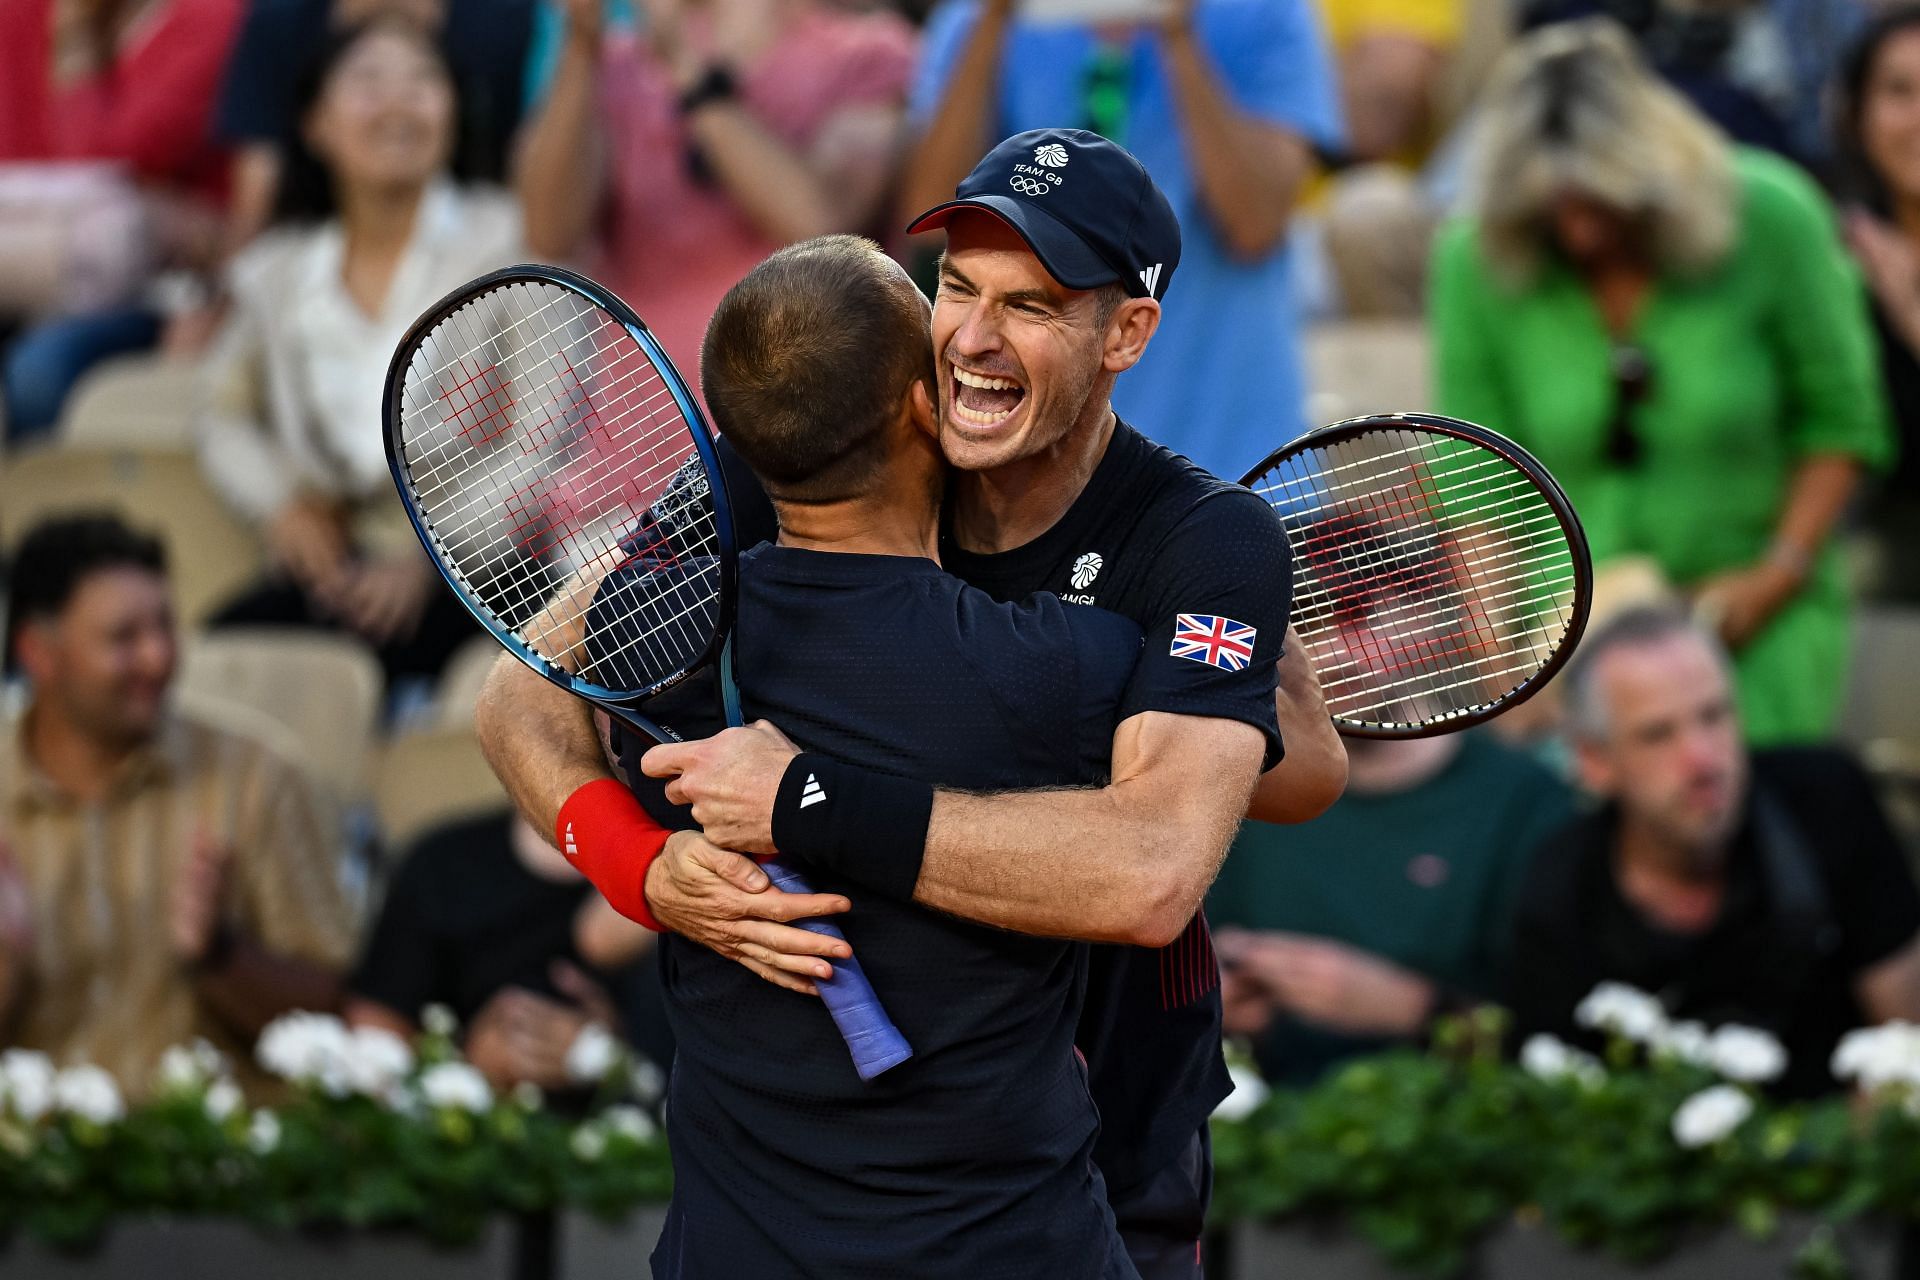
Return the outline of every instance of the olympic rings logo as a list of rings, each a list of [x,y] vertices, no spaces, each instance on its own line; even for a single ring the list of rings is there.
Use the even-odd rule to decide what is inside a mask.
[[[1048,183],[1020,174],[1015,174],[1009,178],[1009,184],[1016,190],[1030,197],[1037,197],[1045,195],[1051,189]]]

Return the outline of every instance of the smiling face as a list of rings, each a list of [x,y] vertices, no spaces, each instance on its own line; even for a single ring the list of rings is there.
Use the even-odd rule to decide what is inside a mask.
[[[178,655],[167,581],[162,575],[141,567],[123,566],[98,570],[84,578],[58,615],[28,623],[21,634],[20,657],[38,702],[48,706],[84,735],[113,749],[128,749],[150,738],[159,724]]]
[[[1896,198],[1909,202],[1920,200],[1920,28],[1907,28],[1889,36],[1876,54],[1861,97],[1860,121],[1861,143],[1870,164]]]
[[[455,95],[444,65],[426,35],[402,21],[386,21],[362,34],[332,67],[303,125],[309,146],[328,168],[338,190],[367,189],[381,191],[422,186],[447,167],[454,142]]]
[[[1129,316],[1146,306],[1157,319],[1157,304],[1141,301],[1111,305],[1102,291],[1071,290],[1054,280],[1016,232],[991,214],[964,211],[952,220],[933,312],[933,340],[939,377],[938,422],[942,449],[950,465],[968,471],[990,470],[1051,450],[1078,427],[1096,425],[1103,419],[1113,376],[1136,361],[1146,340],[1128,338]]]

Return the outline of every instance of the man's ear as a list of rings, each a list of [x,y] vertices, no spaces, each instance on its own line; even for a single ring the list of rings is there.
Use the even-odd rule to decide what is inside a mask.
[[[1142,356],[1159,323],[1161,308],[1158,301],[1148,298],[1130,298],[1116,308],[1104,335],[1103,370],[1117,374],[1131,368]]]
[[[937,416],[933,402],[930,384],[925,379],[915,379],[904,398],[903,409],[909,419],[918,430],[930,436],[937,436]]]
[[[20,623],[14,638],[15,651],[21,668],[31,683],[43,684],[51,674],[55,656],[53,638],[50,633],[55,623],[45,619]]]
[[[1608,750],[1602,745],[1576,737],[1574,741],[1574,760],[1581,788],[1591,794],[1606,799],[1612,798],[1618,780]]]

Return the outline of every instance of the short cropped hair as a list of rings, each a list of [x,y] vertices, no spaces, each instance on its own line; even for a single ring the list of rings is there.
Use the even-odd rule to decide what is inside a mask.
[[[710,323],[703,343],[701,369],[704,395],[718,426],[776,500],[825,503],[860,495],[884,460],[884,433],[914,381],[935,382],[934,364],[924,303],[909,279],[870,240],[835,234],[780,249],[726,293]]]
[[[130,528],[118,517],[104,512],[54,517],[32,528],[19,546],[8,577],[8,621],[5,654],[11,658],[14,638],[24,624],[57,617],[89,576],[106,570],[133,566],[163,576],[167,570],[164,549],[158,539]]]
[[[1678,605],[1660,604],[1626,609],[1583,637],[1573,659],[1559,678],[1569,732],[1575,739],[1596,742],[1605,740],[1609,729],[1606,712],[1596,687],[1598,666],[1607,655],[1617,649],[1650,647],[1680,636],[1692,636],[1708,647],[1723,668],[1731,671],[1729,659],[1719,638]]]

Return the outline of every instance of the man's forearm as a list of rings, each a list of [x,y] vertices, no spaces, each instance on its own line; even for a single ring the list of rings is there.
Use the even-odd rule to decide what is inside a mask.
[[[953,190],[996,140],[991,137],[998,91],[998,64],[1011,14],[1010,0],[988,0],[947,80],[940,105],[910,153],[901,179],[901,218],[909,218],[952,197]]]
[[[1208,776],[1175,791],[1165,767],[1117,778],[1105,788],[977,795],[937,792],[914,901],[971,920],[1030,934],[1154,946],[1172,942],[1196,912],[1226,853],[1258,776],[1258,747],[1215,754]],[[1250,740],[1258,736],[1251,726],[1236,725]]]
[[[612,777],[594,723],[590,705],[549,682],[511,657],[503,654],[486,681],[476,709],[476,728],[483,752],[521,815],[541,834],[554,832],[560,809],[569,797],[589,782]]]
[[[316,963],[274,952],[243,933],[229,942],[230,952],[217,967],[195,969],[193,983],[197,996],[220,1020],[240,1036],[251,1038],[282,1013],[295,1010],[327,1012],[338,1007],[342,998],[341,975]]]
[[[1251,259],[1270,253],[1280,244],[1313,159],[1306,141],[1274,125],[1248,116],[1231,101],[1189,25],[1170,28],[1163,40],[1166,64],[1186,146],[1202,202],[1228,248],[1239,257]]]
[[[1322,690],[1296,633],[1288,633],[1285,656],[1280,660],[1276,696],[1277,719],[1286,755],[1260,779],[1247,815],[1250,819],[1282,825],[1309,821],[1326,811],[1345,792],[1348,764],[1344,743],[1334,728]]]

